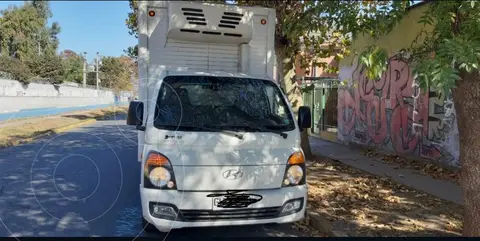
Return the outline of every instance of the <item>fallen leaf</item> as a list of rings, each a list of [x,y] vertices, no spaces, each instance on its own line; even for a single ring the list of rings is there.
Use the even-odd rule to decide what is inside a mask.
[[[463,210],[461,206],[446,202],[424,193],[399,184],[387,177],[380,178],[363,172],[338,162],[329,162],[329,163],[309,173],[320,183],[316,185],[309,185],[309,200],[316,200],[310,203],[317,205],[310,206],[333,223],[341,221],[354,223],[359,228],[351,235],[356,236],[388,236],[441,236],[445,234],[439,230],[428,228],[421,228],[421,226],[428,227],[433,227],[433,220],[440,223],[434,225],[441,225],[446,228],[450,224],[454,222],[461,223]],[[381,227],[382,222],[392,222],[390,231],[385,231],[387,227],[372,231],[376,227]],[[411,218],[403,219],[409,225],[393,224],[394,220],[402,216]],[[329,167],[335,169],[335,177],[330,171],[327,176],[322,171]],[[461,234],[461,228],[453,228],[449,233]],[[391,159],[396,162],[407,163],[406,159],[399,158]],[[440,219],[440,213],[449,218]],[[443,210],[452,210],[445,214]],[[394,193],[402,194],[401,198]],[[448,172],[445,177],[453,174]],[[424,217],[438,217],[434,219]]]

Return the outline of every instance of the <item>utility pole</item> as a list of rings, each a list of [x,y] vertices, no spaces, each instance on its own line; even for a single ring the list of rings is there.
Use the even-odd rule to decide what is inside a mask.
[[[96,88],[98,91],[99,87],[99,52],[97,52],[96,59]]]
[[[82,61],[83,59],[83,88],[86,88],[87,72],[87,63],[86,58],[87,52],[83,52]]]

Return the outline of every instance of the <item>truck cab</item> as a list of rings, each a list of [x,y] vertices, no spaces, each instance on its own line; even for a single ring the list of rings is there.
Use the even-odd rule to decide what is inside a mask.
[[[141,164],[140,177],[140,192],[144,229],[149,231],[157,229],[164,232],[179,228],[294,222],[304,218],[307,198],[305,159],[300,146],[300,131],[311,126],[310,111],[308,107],[300,107],[296,119],[286,97],[273,78],[273,43],[275,23],[275,11],[271,9],[175,1],[139,2],[139,59],[140,93],[139,100],[130,102],[127,124],[136,126],[138,133],[138,160]]]

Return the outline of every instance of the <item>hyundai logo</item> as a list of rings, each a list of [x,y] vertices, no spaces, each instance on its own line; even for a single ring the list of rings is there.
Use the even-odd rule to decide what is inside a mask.
[[[222,175],[225,179],[230,180],[234,180],[239,179],[243,176],[243,172],[241,170],[235,169],[232,169],[225,171]]]

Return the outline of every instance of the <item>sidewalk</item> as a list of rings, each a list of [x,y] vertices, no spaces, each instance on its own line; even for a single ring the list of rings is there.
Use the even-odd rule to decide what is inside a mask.
[[[360,148],[347,146],[311,137],[310,143],[316,158],[307,162],[308,182],[308,193],[309,227],[333,237],[440,237],[461,236],[463,228],[463,208],[460,188],[454,182],[434,178],[420,173],[416,166],[401,165],[396,158],[394,163],[383,155],[372,156]]]
[[[449,181],[437,179],[428,176],[417,174],[416,170],[400,168],[394,164],[389,164],[385,163],[378,157],[368,157],[363,155],[359,149],[340,144],[327,141],[314,137],[310,137],[310,142],[313,153],[318,157],[327,157],[338,161],[344,164],[364,171],[380,177],[387,177],[399,183],[424,192],[448,201],[463,205],[463,200],[460,187],[456,184]]]

